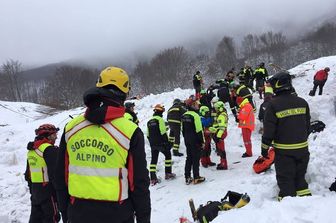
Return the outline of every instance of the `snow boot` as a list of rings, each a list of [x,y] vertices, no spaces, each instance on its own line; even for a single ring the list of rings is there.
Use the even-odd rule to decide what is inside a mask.
[[[177,150],[173,150],[173,156],[178,156],[179,157],[183,156],[183,153],[181,153]]]
[[[315,96],[315,93],[312,89],[309,93],[309,96]]]
[[[193,181],[193,184],[197,184],[201,183],[205,181],[205,177],[198,176],[200,177],[196,177]]]
[[[150,184],[151,182],[151,186],[153,186],[161,182],[160,180],[156,178],[157,179],[151,179]]]
[[[189,177],[188,177],[185,179],[186,185],[190,185],[193,181],[193,178]]]
[[[227,160],[222,158],[221,157],[221,162],[218,164],[217,165],[216,169],[219,170],[227,170],[228,168],[227,164]]]
[[[207,157],[207,162],[208,166],[215,166],[216,164],[217,163],[212,162],[210,158],[211,157]]]
[[[249,154],[245,152],[245,153],[242,154],[242,158],[252,157],[252,155],[249,155]]]
[[[172,173],[166,173],[165,176],[166,181],[167,180],[171,180],[176,178],[176,174]]]

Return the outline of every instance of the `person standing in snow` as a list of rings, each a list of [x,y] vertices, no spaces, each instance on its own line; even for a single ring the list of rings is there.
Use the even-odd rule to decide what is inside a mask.
[[[252,84],[254,79],[256,80],[256,85],[255,89],[259,92],[259,96],[261,100],[262,99],[262,95],[265,82],[268,78],[268,72],[266,68],[265,67],[265,63],[263,62],[261,63],[260,63],[258,67],[255,69],[252,81]]]
[[[29,220],[29,223],[54,223],[60,221],[60,215],[57,206],[56,197],[56,193],[54,188],[55,184],[54,172],[56,164],[58,148],[54,145],[57,137],[58,128],[51,124],[43,124],[36,129],[35,132],[36,136],[34,141],[28,143],[27,147],[28,151],[27,158],[27,164],[25,174],[25,178],[28,184],[31,195],[31,212]],[[65,223],[67,219],[66,215],[62,215],[63,221]]]
[[[195,91],[195,95],[196,99],[199,99],[200,97],[200,91],[202,90],[203,86],[203,79],[201,75],[200,71],[196,71],[196,72],[193,76],[193,84]]]
[[[237,117],[239,121],[238,127],[242,129],[242,136],[246,151],[242,156],[243,158],[252,156],[252,146],[251,135],[254,130],[255,126],[255,118],[252,105],[250,103],[248,99],[249,98],[244,98],[240,96],[238,96],[236,100],[238,105],[239,105],[239,111]]]
[[[150,173],[151,185],[156,185],[159,181],[156,174],[159,152],[163,153],[165,157],[165,180],[173,179],[177,176],[172,173],[172,166],[171,145],[168,140],[166,129],[166,125],[162,117],[165,110],[164,105],[158,104],[153,108],[154,113],[152,118],[147,122],[147,137],[150,143],[151,150],[151,154]]]
[[[269,83],[266,83],[265,88],[264,96],[264,100],[262,104],[260,105],[259,109],[258,118],[261,123],[263,123],[264,117],[265,112],[268,105],[269,105],[270,101],[272,98],[273,94],[273,90]],[[259,131],[259,133],[262,133],[263,131],[263,127],[261,127]]]
[[[192,183],[196,184],[204,182],[205,178],[200,176],[199,171],[200,160],[201,152],[204,146],[204,139],[202,125],[200,116],[198,114],[199,106],[198,101],[190,98],[185,101],[188,110],[182,117],[182,131],[184,138],[185,143],[187,152],[185,167],[185,180],[187,185]],[[191,176],[191,168],[193,172],[193,179]]]
[[[277,183],[280,190],[278,196],[279,200],[287,196],[304,196],[311,195],[305,176],[309,160],[308,142],[307,139],[309,134],[310,120],[310,112],[308,104],[305,100],[292,93],[293,89],[290,73],[282,71],[272,76],[269,80],[275,95],[270,102],[265,112],[264,119],[264,131],[262,137],[262,143],[261,148],[263,157],[267,157],[269,148],[272,146],[275,150],[275,166]]]
[[[116,67],[106,67],[100,74],[96,86],[87,90],[83,95],[84,103],[87,107],[85,113],[74,118],[66,125],[61,139],[55,175],[57,195],[61,210],[68,210],[68,218],[71,223],[113,222],[120,223],[134,223],[136,218],[136,223],[150,223],[151,208],[149,186],[150,182],[147,167],[143,133],[136,124],[124,117],[125,109],[123,105],[129,91],[129,76],[123,69]]]
[[[169,142],[172,144],[173,148],[173,155],[178,157],[183,156],[183,153],[179,152],[180,145],[181,125],[181,118],[183,114],[187,111],[184,105],[180,99],[176,98],[173,102],[173,106],[168,109],[167,120],[169,127],[170,130],[169,135]]]
[[[138,121],[137,115],[134,111],[135,103],[133,102],[126,102],[124,106],[125,106],[125,112],[124,117],[138,125],[139,123],[139,119]]]
[[[319,88],[319,95],[322,95],[323,89],[324,86],[326,82],[328,77],[328,72],[331,70],[329,69],[331,68],[327,67],[322,70],[319,70],[314,76],[314,83],[313,90],[308,94],[311,96],[315,96],[315,95],[317,88],[318,86]]]
[[[228,168],[227,160],[226,156],[225,145],[224,141],[227,136],[227,131],[228,117],[224,102],[220,101],[219,101],[214,104],[214,107],[217,114],[217,118],[213,124],[213,126],[209,128],[210,132],[213,133],[213,138],[216,144],[216,151],[220,158],[220,163],[216,165],[217,170],[227,170]]]
[[[201,153],[201,163],[203,167],[207,168],[208,166],[212,166],[216,165],[216,164],[212,162],[210,157],[211,153],[211,144],[212,134],[209,129],[209,127],[211,127],[213,123],[213,117],[211,117],[210,108],[204,105],[200,107],[199,112],[203,129],[205,142],[204,144],[204,148]]]

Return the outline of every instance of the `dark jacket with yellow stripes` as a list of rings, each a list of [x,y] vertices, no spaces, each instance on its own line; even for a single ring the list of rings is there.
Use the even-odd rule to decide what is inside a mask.
[[[270,102],[265,112],[263,124],[264,126],[264,130],[262,138],[262,154],[267,156],[267,150],[269,146],[273,145],[275,149],[286,151],[297,149],[308,149],[308,143],[307,141],[310,123],[310,112],[308,103],[304,99],[297,96],[293,94],[289,91],[285,91],[279,95],[274,97]]]
[[[182,116],[187,110],[184,108],[182,103],[176,103],[170,108],[169,108],[167,116],[167,120],[169,125],[181,125],[181,118]]]

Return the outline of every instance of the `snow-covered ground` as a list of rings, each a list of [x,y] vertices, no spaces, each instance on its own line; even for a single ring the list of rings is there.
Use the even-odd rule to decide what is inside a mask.
[[[336,129],[335,112],[336,90],[336,56],[322,58],[304,63],[290,70],[291,74],[299,76],[293,80],[297,93],[308,101],[311,109],[312,120],[322,120],[327,126],[323,132],[310,135],[309,140],[309,147],[311,155],[306,177],[313,195],[309,197],[295,198],[285,198],[279,203],[276,199],[278,189],[275,178],[274,167],[266,173],[258,175],[252,171],[252,164],[260,153],[260,143],[261,135],[255,131],[252,136],[254,157],[241,159],[244,149],[240,131],[229,109],[229,119],[228,136],[225,140],[229,170],[223,171],[218,171],[214,168],[200,168],[201,175],[206,177],[206,182],[198,185],[184,185],[184,167],[185,157],[173,157],[173,170],[177,175],[177,179],[172,181],[165,181],[151,188],[152,218],[152,223],[165,222],[170,223],[179,222],[179,217],[183,216],[192,219],[188,205],[189,198],[193,198],[197,206],[211,200],[219,200],[230,190],[242,193],[247,193],[251,198],[251,202],[246,206],[240,209],[223,212],[212,222],[218,223],[227,222],[265,223],[276,222],[331,222],[336,222],[333,211],[336,203],[336,193],[330,192],[328,188],[336,176],[336,139],[333,133]],[[34,129],[45,122],[54,124],[62,129],[69,119],[69,115],[77,115],[84,111],[82,108],[59,112],[48,115],[49,108],[31,103],[16,103],[0,101],[0,223],[15,222],[28,222],[30,210],[29,192],[23,175],[26,162],[26,143],[34,138]],[[135,101],[141,128],[144,132],[146,123],[152,114],[152,106],[158,103],[163,103],[166,108],[170,107],[174,98],[186,99],[194,90],[175,89],[174,91],[155,95],[151,95]],[[322,96],[309,97],[307,93],[311,90],[313,76],[317,70],[325,67],[329,66],[331,71]],[[158,166],[158,176],[163,178],[164,172],[163,155],[160,155]],[[150,147],[146,140],[147,163],[150,163]],[[212,152],[212,160],[218,162],[219,158]],[[185,153],[185,148],[182,137],[181,152]],[[261,102],[255,94],[255,98],[258,108]]]

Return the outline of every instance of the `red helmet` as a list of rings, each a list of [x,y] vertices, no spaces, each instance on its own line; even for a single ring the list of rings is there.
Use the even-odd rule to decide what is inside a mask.
[[[57,133],[59,130],[59,128],[56,128],[54,125],[50,124],[44,124],[40,126],[35,130],[35,134],[38,136],[42,136],[43,135],[48,136],[52,134]]]

